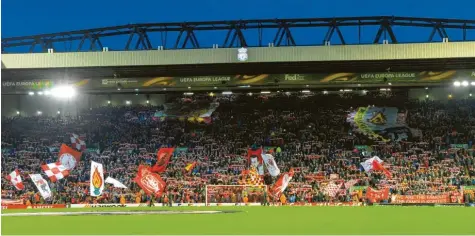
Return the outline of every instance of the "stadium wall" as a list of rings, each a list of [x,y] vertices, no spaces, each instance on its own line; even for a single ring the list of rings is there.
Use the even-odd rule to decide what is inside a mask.
[[[182,65],[240,63],[237,57],[239,51],[235,48],[225,48],[221,49],[203,49],[169,50],[118,51],[96,52],[48,53],[2,54],[2,69],[51,68],[74,68],[97,67],[141,66],[164,65]],[[370,60],[374,61],[383,60],[395,60],[449,58],[475,58],[475,42],[452,42],[450,43],[386,44],[357,45],[313,46],[287,47],[257,47],[248,49],[248,63],[279,62],[339,61]]]
[[[63,115],[75,116],[82,110],[96,107],[107,106],[110,99],[111,105],[114,106],[127,105],[125,101],[130,101],[131,105],[136,105],[138,104],[147,105],[147,96],[142,94],[137,95],[133,94],[116,94],[108,95],[102,94],[98,95],[92,94],[80,94],[75,97],[70,99],[60,99],[47,96],[31,95],[1,95],[2,101],[1,115],[7,117],[18,116],[17,111],[19,111],[22,116],[30,116],[37,115],[37,111],[41,111],[43,116],[56,116],[58,111]],[[149,94],[149,105],[156,106],[164,104],[166,99],[164,94]]]

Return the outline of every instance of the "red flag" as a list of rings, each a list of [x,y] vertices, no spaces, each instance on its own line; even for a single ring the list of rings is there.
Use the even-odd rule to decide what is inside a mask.
[[[287,187],[291,180],[294,174],[294,170],[291,168],[288,172],[280,176],[279,178],[274,185],[270,190],[270,194],[273,196],[278,198],[284,191]]]
[[[77,150],[82,151],[86,150],[86,144],[79,136],[79,135],[72,133],[70,137],[71,143],[72,146],[77,149]]]
[[[65,144],[62,144],[62,145],[59,152],[58,159],[59,163],[69,170],[73,169],[77,165],[80,160],[82,153],[77,151],[70,147]]]
[[[251,157],[253,156],[257,156],[258,159],[260,163],[262,163],[262,159],[261,155],[262,153],[262,148],[256,149],[258,150],[253,150],[249,148],[248,150],[247,159],[249,163]]]
[[[153,193],[157,196],[161,196],[165,189],[166,185],[166,183],[161,179],[159,175],[150,171],[150,167],[142,165],[140,165],[138,171],[136,178],[133,180],[146,192],[144,193],[149,194]]]
[[[391,179],[392,177],[390,171],[383,167],[377,160],[373,160],[373,170],[380,171],[381,171],[385,174],[388,179]]]
[[[161,173],[165,171],[169,162],[170,159],[174,151],[174,148],[160,148],[158,152],[157,153],[157,160],[156,164],[152,167],[152,171],[155,172]]]
[[[370,187],[368,187],[366,191],[366,198],[372,202],[379,202],[382,200],[388,199],[389,197],[389,188],[387,188],[380,190],[375,190]]]
[[[17,190],[23,190],[24,188],[20,174],[20,173],[16,168],[15,170],[8,175],[7,174],[7,179],[14,185]]]
[[[52,182],[56,182],[56,181],[64,178],[68,176],[69,176],[69,171],[65,166],[58,163],[49,163],[51,164],[46,164],[41,166],[41,167],[45,173]]]

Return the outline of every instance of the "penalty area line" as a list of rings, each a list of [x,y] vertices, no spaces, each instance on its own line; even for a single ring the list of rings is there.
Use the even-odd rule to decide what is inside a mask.
[[[300,236],[373,236],[376,234],[360,235],[355,235],[351,234],[343,235],[317,235],[297,234],[295,235],[278,235],[279,236],[296,236],[296,235]],[[459,235],[431,235],[427,234],[427,235],[423,234],[419,234],[417,235],[382,235],[385,236],[461,236]],[[105,234],[101,235],[67,235],[70,236],[105,236],[103,235],[112,236],[116,234],[114,234]],[[3,234],[1,235],[10,236],[46,236],[44,235],[9,235]],[[224,234],[222,235],[243,236],[263,236],[261,235],[238,235],[228,234]],[[206,234],[196,235],[192,235],[182,234],[184,236],[209,236]],[[178,236],[176,235],[148,235],[147,233],[147,236]],[[142,235],[132,235],[122,234],[119,236],[144,236]],[[474,234],[465,234],[462,236],[475,236]],[[216,234],[212,235],[208,235],[211,236],[216,236]],[[265,235],[268,236],[272,236],[272,234],[268,234],[270,235]]]

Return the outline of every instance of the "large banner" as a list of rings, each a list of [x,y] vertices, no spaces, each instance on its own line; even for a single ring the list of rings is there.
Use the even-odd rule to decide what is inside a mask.
[[[408,127],[405,122],[407,114],[398,110],[398,108],[392,107],[360,107],[355,111],[348,115],[347,120],[353,127],[354,131],[368,136],[370,139],[386,141],[395,140],[397,141],[406,140],[416,135],[415,132]]]
[[[475,191],[475,185],[471,186],[462,186],[463,191]]]
[[[367,189],[369,187],[367,186],[354,186],[350,187],[350,192],[359,191],[363,191]]]
[[[134,180],[144,191],[147,194],[154,194],[157,196],[161,196],[164,191],[166,186],[165,182],[161,179],[159,175],[150,171],[150,167],[142,165],[140,165],[138,171],[136,178]]]
[[[379,202],[383,200],[387,200],[389,197],[389,188],[386,188],[381,190],[377,190],[373,189],[370,187],[368,187],[366,193],[366,197],[370,202],[375,203]]]
[[[381,72],[359,73],[332,73],[310,74],[270,74],[248,75],[229,75],[207,76],[169,77],[141,78],[116,78],[94,79],[88,79],[72,81],[50,80],[28,80],[2,81],[2,92],[46,90],[60,84],[69,84],[78,88],[91,89],[117,89],[118,84],[125,89],[164,87],[178,87],[185,88],[189,86],[196,87],[203,87],[222,86],[224,83],[226,86],[255,85],[275,85],[276,80],[281,85],[333,84],[357,83],[362,84],[387,83],[388,81],[394,83],[440,83],[449,82],[456,78],[465,78],[468,80],[475,80],[475,69],[473,70],[455,70],[436,72],[429,71],[407,72]]]
[[[190,122],[196,122],[200,123],[203,122],[208,124],[211,123],[211,116],[215,110],[219,107],[219,103],[216,102],[207,104],[199,104],[188,102],[181,102],[183,103],[164,104],[164,110],[155,112],[153,118],[155,120],[163,121],[168,118],[172,118],[185,119]]]
[[[12,205],[2,205],[2,209],[42,209],[61,208],[66,208],[66,205],[64,204],[38,204],[30,205],[18,204],[14,204]]]
[[[315,202],[309,203],[298,202],[294,203],[290,203],[287,205],[294,206],[338,206],[347,207],[352,206],[350,207],[357,206],[363,206],[363,203],[359,202]]]
[[[90,179],[90,195],[93,196],[101,196],[102,193],[104,188],[104,182],[105,184],[104,177],[104,172],[103,165],[99,163],[92,161],[91,160]]]
[[[442,195],[394,195],[392,198],[392,203],[450,203],[450,197],[447,193]]]
[[[462,186],[462,190],[463,194],[468,196],[470,199],[475,200],[475,186]]]
[[[262,158],[270,175],[276,177],[274,176],[278,176],[280,174],[280,170],[277,165],[275,161],[273,156],[270,154],[262,154]]]
[[[166,169],[171,157],[172,156],[174,152],[174,148],[160,148],[158,152],[157,153],[157,160],[156,164],[152,167],[152,171],[160,173],[165,172]]]
[[[270,192],[273,197],[277,198],[281,196],[281,195],[287,187],[292,179],[292,178],[294,174],[294,170],[292,168],[288,171],[290,172],[285,173],[279,177],[279,178],[272,187],[269,192]]]
[[[31,174],[29,175],[32,181],[35,185],[39,191],[41,195],[44,199],[47,199],[51,197],[52,195],[52,193],[48,184],[43,178],[40,174]]]
[[[450,144],[450,148],[455,149],[467,149],[469,148],[468,144]]]

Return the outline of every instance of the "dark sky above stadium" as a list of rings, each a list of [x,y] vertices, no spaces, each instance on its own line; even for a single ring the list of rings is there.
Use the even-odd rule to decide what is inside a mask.
[[[328,17],[357,16],[371,16],[384,15],[447,18],[475,19],[475,0],[452,0],[448,1],[436,0],[401,0],[395,1],[373,0],[244,0],[237,1],[223,0],[188,0],[170,1],[150,0],[146,1],[114,0],[89,0],[75,1],[53,0],[44,1],[32,0],[3,0],[2,5],[2,38],[7,37],[29,35],[118,25],[133,23],[168,22],[195,21],[279,18]],[[419,31],[403,32],[409,37]]]

